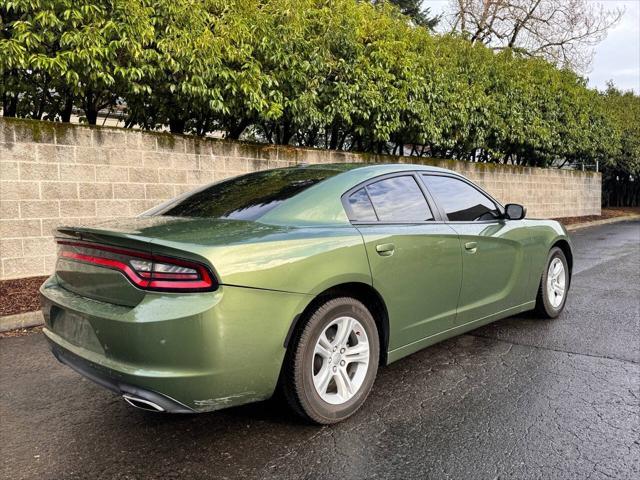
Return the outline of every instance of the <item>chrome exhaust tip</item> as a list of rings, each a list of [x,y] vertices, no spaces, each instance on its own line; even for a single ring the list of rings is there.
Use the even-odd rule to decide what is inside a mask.
[[[166,410],[158,405],[148,400],[137,397],[132,396],[128,394],[123,394],[122,397],[128,404],[136,408],[147,411],[158,412],[163,412]]]

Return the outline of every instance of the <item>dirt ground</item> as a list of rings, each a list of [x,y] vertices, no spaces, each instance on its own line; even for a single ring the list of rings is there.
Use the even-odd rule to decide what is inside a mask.
[[[10,315],[38,310],[40,308],[40,304],[38,292],[39,288],[48,276],[40,276],[23,279],[8,280],[0,281],[0,297],[2,300],[0,303],[0,316]]]
[[[636,215],[640,214],[640,207],[619,207],[615,208],[603,208],[601,216],[593,215],[589,216],[571,217],[556,218],[555,220],[559,221],[565,225],[570,225],[595,221],[623,216]]]

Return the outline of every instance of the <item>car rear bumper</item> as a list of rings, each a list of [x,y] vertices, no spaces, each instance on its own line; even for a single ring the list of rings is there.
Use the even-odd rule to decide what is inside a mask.
[[[273,291],[224,286],[213,292],[183,295],[150,293],[135,307],[120,306],[86,298],[62,288],[53,275],[41,288],[45,327],[44,332],[57,359],[93,381],[119,394],[135,397],[157,405],[164,411],[181,413],[210,411],[268,398],[274,393],[285,352],[284,341],[293,318],[302,311],[308,300],[308,296]]]
[[[141,399],[149,403],[149,410],[163,411],[171,413],[195,413],[194,410],[165,395],[133,385],[117,379],[111,371],[91,362],[80,356],[75,354],[60,345],[64,342],[60,337],[56,338],[53,333],[45,329],[45,335],[47,338],[51,351],[58,361],[98,384],[120,395],[132,398]],[[150,407],[154,405],[158,408]]]

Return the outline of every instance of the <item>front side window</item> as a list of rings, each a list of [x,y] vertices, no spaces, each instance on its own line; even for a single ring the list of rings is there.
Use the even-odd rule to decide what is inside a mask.
[[[467,183],[455,178],[443,176],[427,175],[422,176],[430,192],[443,207],[447,216],[450,221],[475,221],[494,220],[500,216],[499,210],[495,203],[485,195],[478,190]]]
[[[414,177],[407,175],[389,178],[367,185],[366,190],[379,220],[385,222],[422,222],[434,219],[426,200]]]

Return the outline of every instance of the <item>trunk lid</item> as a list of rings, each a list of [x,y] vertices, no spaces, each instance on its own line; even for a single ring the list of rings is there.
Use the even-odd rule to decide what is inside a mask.
[[[219,219],[156,216],[131,218],[101,222],[86,226],[60,226],[55,233],[56,240],[64,244],[78,242],[131,250],[150,255],[161,255],[199,263],[205,266],[218,276],[212,261],[212,253],[227,245],[253,242],[262,237],[288,229],[284,227],[266,225],[251,221]],[[83,263],[63,257],[59,253],[56,269],[56,275],[61,286],[81,296],[119,305],[135,307],[144,297],[147,292],[135,286],[120,271],[102,266]],[[59,244],[59,248],[68,248]]]

